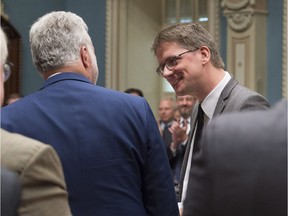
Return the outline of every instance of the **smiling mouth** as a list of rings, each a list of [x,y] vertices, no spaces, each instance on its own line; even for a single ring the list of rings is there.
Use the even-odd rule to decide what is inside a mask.
[[[176,86],[181,80],[182,79],[177,79],[172,82],[169,83],[171,83],[172,87],[176,87]]]

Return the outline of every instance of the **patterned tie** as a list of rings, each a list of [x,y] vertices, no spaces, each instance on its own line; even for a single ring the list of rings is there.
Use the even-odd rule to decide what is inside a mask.
[[[187,119],[183,119],[182,122],[181,126],[182,128],[186,126],[187,126],[188,122],[188,120]]]

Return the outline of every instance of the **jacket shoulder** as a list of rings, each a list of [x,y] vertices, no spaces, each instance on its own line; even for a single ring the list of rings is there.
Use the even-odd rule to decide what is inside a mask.
[[[10,169],[15,171],[20,174],[31,161],[34,158],[38,157],[44,153],[42,152],[47,152],[47,154],[57,157],[56,153],[52,147],[34,139],[26,137],[22,135],[14,133],[11,133],[5,130],[1,129],[1,159],[2,165]]]

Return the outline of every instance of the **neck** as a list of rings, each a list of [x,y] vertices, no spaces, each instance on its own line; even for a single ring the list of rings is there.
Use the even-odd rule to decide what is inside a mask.
[[[196,97],[201,103],[211,91],[221,82],[225,75],[225,73],[224,69],[220,68],[220,69],[212,67],[211,70],[210,68],[208,73],[207,71],[203,77],[203,81],[200,85],[201,88],[199,88]]]
[[[51,70],[44,73],[44,76],[43,76],[46,81],[49,77],[50,77],[60,72],[61,73],[69,72],[78,73],[83,75],[89,79],[89,77],[87,77],[85,71],[84,73],[83,68],[80,67],[76,64],[72,64],[74,65],[69,65],[55,69],[56,70]]]

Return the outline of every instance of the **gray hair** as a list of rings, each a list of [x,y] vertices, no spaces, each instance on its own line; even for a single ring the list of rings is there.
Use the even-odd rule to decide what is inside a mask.
[[[32,26],[30,30],[30,45],[33,63],[41,75],[48,71],[57,69],[61,67],[65,66],[77,61],[80,57],[80,50],[81,46],[86,45],[90,49],[93,47],[91,39],[88,33],[88,28],[86,24],[81,17],[75,14],[70,12],[59,11],[49,13],[39,18]]]
[[[161,98],[159,102],[159,106],[161,102],[164,101],[170,101],[172,103],[173,109],[176,109],[177,108],[174,98],[169,96],[165,96]]]
[[[7,40],[6,36],[3,30],[2,31],[2,26],[0,32],[0,36],[1,52],[1,65],[3,66],[5,63],[7,59],[8,55]]]
[[[156,50],[160,47],[162,42],[176,42],[184,48],[191,50],[198,48],[202,46],[206,46],[210,49],[211,55],[211,62],[215,68],[224,68],[225,66],[223,61],[218,51],[215,43],[208,31],[206,30],[200,25],[196,23],[183,23],[174,25],[162,30],[158,34],[155,38],[151,49],[152,49],[156,55]]]

